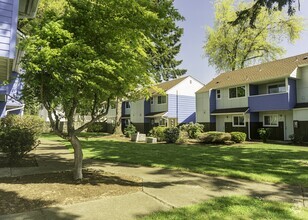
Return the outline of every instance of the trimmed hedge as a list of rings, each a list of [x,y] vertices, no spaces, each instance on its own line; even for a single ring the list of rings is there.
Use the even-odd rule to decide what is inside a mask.
[[[168,143],[177,143],[175,142],[179,139],[180,133],[180,129],[176,127],[169,127],[171,128],[166,128],[164,132],[165,137],[165,141]]]
[[[164,141],[165,139],[165,133],[164,133],[167,128],[168,127],[160,126],[156,126],[158,127],[154,127],[150,130],[149,135],[150,137],[154,137],[157,138],[158,141]]]
[[[214,131],[216,132],[208,132],[199,134],[198,138],[202,143],[215,144],[222,144],[226,142],[227,141],[231,141],[231,134],[229,133],[222,132],[218,132]]]
[[[230,133],[231,135],[231,140],[237,143],[241,143],[245,141],[247,136],[246,133],[240,132],[232,132]]]
[[[198,137],[199,134],[203,132],[204,126],[204,125],[198,123],[194,123],[190,122],[190,123],[182,125],[183,126],[180,126],[181,131],[186,131],[188,133],[189,137],[190,138],[194,139]]]

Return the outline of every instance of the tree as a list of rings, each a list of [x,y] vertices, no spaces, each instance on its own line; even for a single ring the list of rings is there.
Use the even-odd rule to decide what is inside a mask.
[[[109,108],[109,102],[117,97],[124,97],[135,89],[144,90],[153,83],[153,76],[151,70],[151,54],[156,54],[154,43],[152,37],[152,32],[158,26],[162,29],[165,23],[152,9],[156,1],[140,0],[67,0],[64,13],[58,15],[47,10],[44,14],[48,15],[48,18],[43,18],[41,22],[31,27],[32,36],[25,40],[22,46],[26,53],[23,60],[23,66],[27,72],[22,76],[25,84],[23,92],[25,99],[34,99],[43,104],[48,113],[51,126],[56,134],[70,141],[74,150],[74,179],[82,179],[82,161],[83,157],[81,144],[77,136],[82,131],[106,115]],[[83,115],[91,115],[92,119],[80,127],[75,127],[74,121],[77,113]],[[59,107],[63,110],[67,123],[67,134],[60,130],[60,116]]]
[[[245,20],[249,21],[251,27],[255,27],[255,23],[256,19],[260,12],[263,6],[269,9],[269,14],[272,10],[276,11],[278,10],[280,11],[284,9],[282,8],[288,7],[288,14],[291,16],[295,14],[296,8],[294,5],[295,4],[295,0],[255,0],[254,4],[251,6],[244,9],[237,11],[237,16],[234,20],[230,22],[231,24],[236,25],[240,23]],[[300,0],[298,0],[298,9],[300,9]]]
[[[303,21],[301,18],[294,16],[290,17],[285,13],[281,11],[275,11],[269,14],[264,6],[261,10],[260,13],[256,19],[255,27],[251,27],[249,21],[245,20],[235,26],[229,23],[236,18],[236,11],[248,6],[244,3],[234,6],[234,0],[221,0],[216,2],[215,7],[215,19],[214,28],[207,27],[207,38],[204,48],[206,56],[209,57],[209,63],[216,67],[217,72],[233,70],[246,67],[252,64],[272,60],[283,54],[285,51],[279,44],[282,40],[287,39],[292,42],[293,42],[300,37],[300,33],[303,29]]]
[[[153,30],[152,29],[151,39],[154,43],[155,49],[155,54],[150,51],[151,57],[151,66],[149,70],[153,74],[155,82],[167,81],[170,79],[174,79],[185,74],[187,70],[179,68],[179,66],[182,62],[182,60],[177,60],[176,57],[181,49],[180,39],[183,33],[183,29],[177,26],[177,22],[182,20],[185,18],[173,7],[173,1],[167,0],[153,0],[154,4],[151,5],[151,11],[153,11],[164,24],[155,26]],[[121,112],[123,97],[117,97],[116,104],[116,114],[114,134],[122,134]]]

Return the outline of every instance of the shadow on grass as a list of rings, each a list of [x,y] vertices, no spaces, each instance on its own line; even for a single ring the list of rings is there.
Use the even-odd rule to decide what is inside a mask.
[[[173,220],[182,219],[205,219],[203,220],[212,219],[278,219],[302,219],[300,215],[292,210],[292,206],[288,204],[275,202],[270,202],[248,197],[219,197],[197,205],[184,208],[175,209],[171,211],[167,212],[157,212],[148,216],[140,215],[135,218],[141,218],[145,220],[156,219],[175,219]]]
[[[83,149],[85,157],[120,163],[135,164],[149,166],[157,166],[165,168],[172,168],[194,172],[201,173],[239,178],[257,181],[280,183],[284,182],[290,184],[308,186],[307,162],[308,154],[308,149],[304,148],[276,145],[258,144],[254,144],[234,146],[213,146],[191,145],[153,144],[145,144],[125,142],[120,142],[100,139],[102,140],[82,141]]]

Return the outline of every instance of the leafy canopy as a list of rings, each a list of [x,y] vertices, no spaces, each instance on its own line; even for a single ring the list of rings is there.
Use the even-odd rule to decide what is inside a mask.
[[[253,64],[272,60],[283,54],[285,51],[280,45],[281,41],[288,39],[291,43],[298,39],[303,28],[303,20],[299,17],[295,16],[289,17],[286,12],[280,11],[279,10],[268,13],[266,8],[262,7],[260,12],[257,17],[255,23],[255,27],[251,27],[249,20],[242,20],[238,25],[233,25],[229,22],[236,18],[238,10],[249,7],[250,3],[241,3],[239,4],[233,0],[217,0],[215,4],[215,19],[214,28],[207,27],[207,38],[204,47],[205,53],[209,60],[210,65],[215,66],[217,70],[217,72],[228,71],[246,67]]]

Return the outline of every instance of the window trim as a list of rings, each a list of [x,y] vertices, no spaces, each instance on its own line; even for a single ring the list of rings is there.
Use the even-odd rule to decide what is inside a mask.
[[[154,97],[150,97],[150,104],[153,105],[154,103]]]
[[[247,97],[246,92],[246,85],[240,85],[242,86],[230,87],[228,89],[228,99],[230,100],[231,99],[235,99],[246,98]],[[237,88],[239,88],[240,87],[244,87],[245,91],[245,95],[240,97],[237,96]],[[235,88],[236,90],[236,97],[231,98],[230,95],[230,89],[232,89]]]
[[[167,96],[157,96],[157,104],[160,105],[168,103],[167,102]],[[165,97],[165,102],[163,102],[159,103],[159,97]]]
[[[235,127],[246,127],[246,120],[244,115],[235,115],[233,116],[232,117],[232,126]],[[237,117],[243,117],[244,121],[244,124],[242,125],[239,124],[237,125],[234,124],[234,118]]]
[[[262,122],[263,126],[264,127],[279,127],[279,115],[277,114],[266,114],[264,115],[263,116],[263,124]],[[277,118],[277,125],[266,125],[265,122],[265,117],[267,116],[271,116],[269,117],[274,116],[278,117]]]
[[[127,101],[125,103],[125,109],[130,109],[130,103]],[[127,107],[128,105],[129,107]]]

